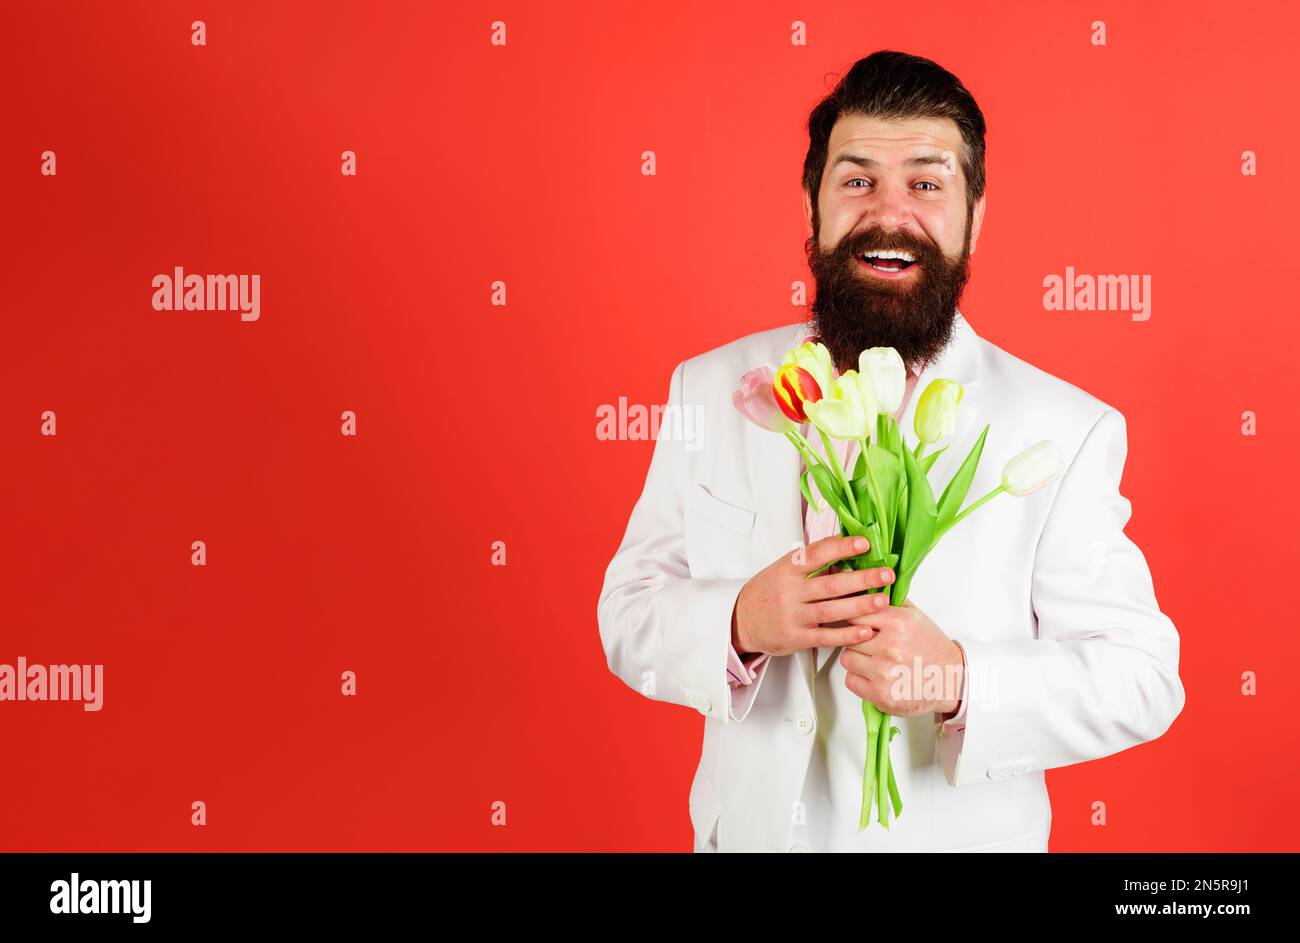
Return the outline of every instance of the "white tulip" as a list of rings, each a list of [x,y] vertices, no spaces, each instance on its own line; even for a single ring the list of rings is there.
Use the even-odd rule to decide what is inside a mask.
[[[1044,440],[1036,443],[1008,461],[1002,470],[1002,485],[1009,494],[1023,496],[1033,493],[1065,473],[1065,464],[1056,442]]]
[[[901,404],[906,384],[906,369],[902,359],[894,347],[874,347],[862,352],[859,359],[859,373],[870,378],[875,391],[878,413],[892,416],[898,409]]]

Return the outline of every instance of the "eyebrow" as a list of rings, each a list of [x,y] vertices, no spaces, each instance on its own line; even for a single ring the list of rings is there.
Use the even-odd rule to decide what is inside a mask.
[[[839,164],[848,162],[863,168],[867,168],[879,166],[879,162],[872,158],[848,153],[841,153],[831,164],[830,170],[834,170]],[[939,154],[929,154],[914,157],[905,162],[907,166],[924,166],[936,164],[945,164],[945,159]]]

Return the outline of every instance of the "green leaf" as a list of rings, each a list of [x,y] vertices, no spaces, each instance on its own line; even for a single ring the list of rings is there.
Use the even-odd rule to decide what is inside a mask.
[[[922,469],[927,475],[937,458],[945,451],[948,446],[946,445],[939,449],[925,456],[918,461]]]
[[[881,492],[881,500],[885,516],[884,533],[889,536],[891,545],[896,523],[904,478],[902,463],[894,452],[876,445],[871,445],[867,457],[872,475]]]
[[[901,478],[901,484],[896,505],[896,519],[894,531],[894,542],[891,548],[893,552],[900,553],[907,525],[907,512],[909,496],[909,491],[905,477]]]
[[[940,535],[947,531],[965,499],[973,481],[987,433],[990,427],[986,425],[963,463],[945,489],[938,503],[938,527]]]
[[[848,507],[836,476],[824,465],[817,465],[809,470],[823,499],[834,509],[841,522],[853,536],[865,536],[865,528],[859,520],[855,518]]]
[[[860,511],[863,517],[875,521],[874,508],[872,503],[868,478],[864,477],[852,479],[851,485]]]
[[[932,547],[936,539],[938,514],[930,484],[911,451],[904,450],[903,454],[909,492],[906,527],[897,580],[891,590],[891,601],[896,605],[901,605],[916,569]]]
[[[881,527],[879,540],[873,540],[870,552],[873,566],[883,565],[884,554],[890,550],[893,542],[893,521],[888,517],[895,512],[897,505],[896,499],[889,498],[887,489],[884,512],[887,516]],[[870,476],[865,476],[852,482],[860,511],[870,519],[867,523],[876,522],[875,508],[870,489]],[[872,468],[874,472],[874,459],[868,459],[873,462]],[[881,484],[882,490],[885,490],[885,485]],[[873,445],[872,449],[878,448]]]
[[[890,433],[882,444],[894,458],[893,464],[897,471],[898,483],[894,505],[893,540],[890,550],[894,553],[901,553],[907,524],[908,494],[908,486],[903,455],[909,451],[904,438],[896,422],[891,418],[889,422]]]
[[[901,435],[897,424],[893,417],[880,413],[877,418],[877,432],[876,443],[881,447],[892,452],[897,452]]]
[[[850,478],[855,482],[865,474],[865,453],[859,450],[853,474]]]
[[[816,483],[818,490],[825,501],[838,511],[844,504],[838,481],[833,473],[823,465],[816,465],[807,471]]]
[[[800,489],[808,505],[816,511],[819,507],[818,502],[814,500],[808,481],[808,471],[805,470],[800,477]]]

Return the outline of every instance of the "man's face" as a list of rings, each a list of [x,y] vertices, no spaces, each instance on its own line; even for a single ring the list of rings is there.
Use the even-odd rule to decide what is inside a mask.
[[[965,175],[960,164],[963,144],[958,126],[950,119],[925,118],[893,120],[845,114],[835,123],[829,140],[827,160],[814,212],[808,193],[804,197],[805,217],[811,233],[807,247],[816,287],[811,328],[828,347],[840,371],[857,367],[858,353],[871,346],[894,346],[914,373],[938,355],[950,340],[957,303],[969,275],[968,258],[975,248],[983,218],[984,198],[968,207]],[[866,253],[891,250],[909,253],[914,262],[869,258]]]

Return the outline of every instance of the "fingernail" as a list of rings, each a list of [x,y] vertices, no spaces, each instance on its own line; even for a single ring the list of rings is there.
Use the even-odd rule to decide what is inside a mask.
[[[859,551],[865,551],[868,547],[868,543],[866,539],[862,537],[857,537],[854,541],[853,547]]]
[[[871,635],[871,628],[864,628],[859,631],[859,637],[865,639]]]
[[[892,570],[886,570],[883,575],[883,580],[886,584],[894,582],[894,574]]]
[[[878,596],[877,606],[882,608],[885,607],[889,604],[889,597],[887,593],[879,593]]]

